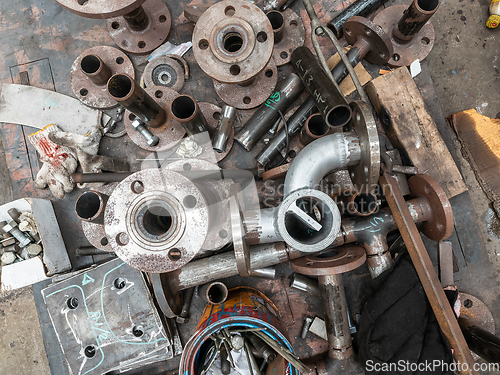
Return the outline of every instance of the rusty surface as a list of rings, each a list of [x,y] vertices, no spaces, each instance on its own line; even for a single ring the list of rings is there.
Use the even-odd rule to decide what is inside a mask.
[[[403,196],[395,180],[385,172],[380,178],[380,182],[383,187],[385,196],[390,207],[395,221],[402,236],[416,270],[425,292],[433,310],[439,325],[445,336],[448,340],[453,351],[453,356],[456,362],[469,365],[461,368],[460,374],[480,374],[473,369],[474,362],[454,314],[452,309],[442,288],[439,280],[415,223],[414,223]]]
[[[131,29],[124,17],[119,17],[109,18],[107,21],[108,30],[115,44],[127,52],[134,54],[145,54],[150,52],[157,48],[167,40],[170,34],[172,26],[172,21],[169,9],[163,0],[146,0],[142,6],[149,20],[147,27],[141,31],[135,31]]]
[[[287,163],[269,170],[265,172],[262,174],[262,178],[264,181],[271,180],[275,180],[282,179],[285,177],[288,170],[290,166],[290,163]]]
[[[322,117],[319,113],[315,113],[308,117],[302,129],[299,134],[299,138],[302,144],[305,146],[317,139],[332,133],[331,132],[332,130],[326,123]]]
[[[291,59],[291,53],[298,47],[304,45],[305,37],[305,28],[302,20],[292,9],[288,8],[281,13],[283,17],[283,31],[281,40],[278,42],[275,41],[273,52],[273,57],[278,67],[289,63]]]
[[[108,78],[117,73],[124,73],[135,79],[135,74],[134,67],[131,61],[125,53],[116,48],[107,46],[97,46],[84,51],[76,59],[71,67],[70,76],[70,82],[74,95],[81,101],[88,106],[99,109],[109,109],[119,104],[109,96],[106,87],[107,80],[100,84],[94,83],[84,72],[81,67],[82,60],[85,56],[92,55],[98,56],[102,61],[110,70],[110,74]]]
[[[241,83],[248,82],[264,69],[271,58],[274,44],[272,27],[266,15],[256,6],[243,0],[226,0],[215,4],[202,14],[195,26],[192,39],[194,56],[203,71],[212,78],[223,83]],[[235,39],[230,39],[226,35],[232,35]]]
[[[252,83],[244,85],[224,83],[214,80],[213,84],[216,92],[225,103],[239,109],[251,109],[257,107],[266,101],[273,92],[276,87],[278,76],[277,68],[273,58],[271,58],[265,68],[265,69],[256,75]]]
[[[397,31],[398,23],[404,12],[408,7],[404,5],[394,5],[383,10],[374,18],[373,22],[380,26],[391,39],[393,49],[393,53],[388,63],[389,66],[394,67],[408,66],[414,61],[418,59],[421,61],[426,58],[432,49],[435,41],[435,34],[433,25],[430,21],[426,22],[422,28],[409,40],[403,41],[394,35]]]
[[[147,0],[116,0],[112,1],[104,0],[91,0],[87,1],[83,0],[56,0],[59,4],[68,10],[83,17],[98,19],[108,19],[106,18],[121,16],[132,11],[145,2]]]
[[[147,64],[143,74],[143,79],[145,87],[156,86],[164,86],[176,91],[180,91],[184,85],[185,79],[184,70],[180,63],[169,57],[163,56],[154,59]]]
[[[211,4],[188,4],[184,9],[184,15],[186,19],[194,23],[196,23],[204,12],[209,8],[210,8]]]
[[[481,300],[474,296],[466,293],[460,292],[459,294],[461,302],[460,317],[466,318],[471,322],[480,327],[491,333],[495,334],[495,322],[492,314],[490,310]]]

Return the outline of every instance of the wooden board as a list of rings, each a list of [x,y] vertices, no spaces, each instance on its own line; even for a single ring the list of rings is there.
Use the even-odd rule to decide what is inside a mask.
[[[366,85],[366,90],[379,116],[385,131],[393,145],[400,150],[419,171],[430,175],[441,185],[449,198],[453,197],[468,190],[456,165],[432,118],[427,111],[421,95],[407,68],[402,67],[373,80]]]

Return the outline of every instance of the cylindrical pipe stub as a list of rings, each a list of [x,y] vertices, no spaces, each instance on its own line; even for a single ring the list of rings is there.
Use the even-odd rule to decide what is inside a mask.
[[[299,136],[300,140],[303,145],[307,145],[313,141],[326,135],[330,132],[331,129],[320,114],[317,113],[312,115],[307,119],[305,124],[301,131]]]
[[[341,274],[334,274],[336,275],[318,276],[318,281],[323,303],[323,307],[329,347],[329,357],[337,359],[346,359],[353,355],[351,334],[350,331],[345,293]]]
[[[108,94],[121,105],[131,112],[149,127],[158,127],[164,124],[166,117],[166,111],[129,76],[126,74],[119,73],[114,75],[108,80],[107,87]]]
[[[140,6],[128,13],[123,16],[131,30],[139,32],[145,30],[149,24],[149,19],[143,7]]]
[[[354,194],[347,196],[344,200],[345,206],[345,210],[348,214],[358,216],[369,216],[373,214],[377,211],[378,207],[378,200],[375,194],[371,193],[363,193],[355,192]]]
[[[111,71],[109,67],[104,63],[100,57],[96,55],[91,54],[83,57],[80,63],[80,67],[84,74],[97,85],[105,85],[108,81],[111,76]]]
[[[439,6],[439,0],[413,0],[410,6],[406,9],[398,23],[397,27],[394,28],[394,36],[403,41],[408,41],[412,40],[414,35],[418,33],[426,23],[437,10]]]
[[[276,278],[276,269],[272,267],[268,267],[268,268],[255,269],[250,272],[250,276],[254,277],[258,277],[266,279],[273,280]]]
[[[87,191],[80,195],[75,205],[75,211],[77,215],[81,220],[98,224],[104,224],[104,214],[108,198],[108,195],[95,191]]]
[[[226,301],[228,294],[228,288],[224,283],[216,281],[217,282],[212,282],[204,285],[199,288],[199,296],[206,302],[213,305],[217,305],[222,303]]]
[[[291,278],[290,288],[298,290],[304,292],[313,296],[319,297],[321,296],[318,284],[316,281],[309,278],[300,274],[294,273]]]
[[[191,136],[208,131],[208,127],[207,122],[194,98],[188,95],[180,95],[171,102],[170,108],[174,117],[185,129],[189,136]]]
[[[218,126],[213,138],[213,149],[219,153],[223,153],[226,149],[230,133],[233,127],[236,118],[237,110],[236,108],[225,104],[222,108],[221,115],[219,121]]]
[[[281,12],[280,12],[276,10],[272,10],[266,13],[266,14],[270,22],[273,29],[274,39],[275,44],[279,43],[283,38],[285,28],[284,27],[284,18]]]

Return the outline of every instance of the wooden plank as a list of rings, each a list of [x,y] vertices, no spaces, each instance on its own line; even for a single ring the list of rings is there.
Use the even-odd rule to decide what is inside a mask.
[[[381,120],[383,127],[394,147],[398,148],[420,172],[428,174],[440,184],[449,198],[453,197],[464,192],[467,188],[455,163],[432,118],[426,110],[424,102],[416,85],[406,67],[402,67],[375,79],[366,85],[367,92]]]

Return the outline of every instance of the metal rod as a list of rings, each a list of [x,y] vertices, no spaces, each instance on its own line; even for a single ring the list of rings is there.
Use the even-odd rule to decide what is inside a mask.
[[[112,182],[119,182],[126,178],[132,174],[132,172],[124,172],[120,173],[75,173],[71,175],[75,183],[88,183],[103,182],[107,183]]]
[[[107,86],[107,90],[110,96],[142,121],[149,127],[158,127],[164,124],[166,117],[166,111],[148,94],[129,76],[125,74],[116,74],[108,80]]]
[[[439,6],[439,0],[413,0],[409,7],[405,11],[400,19],[396,28],[394,28],[393,35],[398,39],[402,41],[408,42],[412,40],[414,35],[420,31],[421,29],[437,10]]]
[[[317,297],[321,297],[320,290],[316,281],[306,277],[300,274],[294,273],[292,276],[290,286],[293,289],[295,289]]]
[[[274,350],[262,340],[253,333],[247,333],[244,337],[248,340],[257,351],[259,353],[259,357],[264,359],[268,363],[273,362],[276,358],[276,354]]]
[[[217,129],[213,137],[213,149],[219,153],[223,153],[226,149],[230,133],[233,127],[236,117],[237,109],[233,107],[228,105],[223,105]]]
[[[192,300],[194,293],[195,289],[194,287],[186,290],[185,289],[184,296],[184,302],[183,304],[181,313],[176,318],[176,322],[179,323],[185,323],[189,322],[189,312]]]
[[[80,67],[84,74],[93,82],[98,85],[105,85],[111,76],[111,71],[109,67],[105,64],[99,56],[90,54],[83,57],[80,63]]]
[[[149,19],[143,7],[140,6],[128,13],[123,16],[129,26],[131,30],[139,32],[145,30],[149,24]]]
[[[180,95],[171,102],[171,111],[174,117],[184,128],[189,136],[191,136],[208,131],[208,127],[207,122],[194,98],[188,95]]]
[[[206,302],[213,305],[217,305],[222,303],[226,301],[228,294],[228,289],[226,285],[221,282],[217,281],[215,282],[207,283],[199,288],[199,296]]]
[[[490,363],[496,364],[500,364],[500,338],[475,325],[474,323],[465,318],[461,317],[458,320],[460,327],[470,349],[482,358]]]

